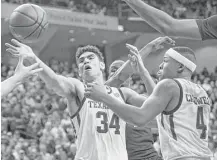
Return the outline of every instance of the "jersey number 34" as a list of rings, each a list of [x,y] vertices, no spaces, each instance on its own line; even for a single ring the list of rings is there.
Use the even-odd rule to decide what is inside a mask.
[[[107,113],[102,111],[98,111],[96,114],[96,118],[100,118],[101,120],[101,126],[97,126],[97,132],[100,133],[107,133],[109,129],[110,128],[114,128],[115,130],[115,134],[120,134],[120,130],[119,117],[115,114],[113,114],[110,122],[108,122],[108,118]]]

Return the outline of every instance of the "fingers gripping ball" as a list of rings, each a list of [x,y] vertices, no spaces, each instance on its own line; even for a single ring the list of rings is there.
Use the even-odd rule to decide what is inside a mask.
[[[9,28],[11,32],[12,35],[17,39],[23,42],[28,42],[26,43],[34,42],[40,39],[48,27],[48,24],[46,12],[40,7],[36,5],[32,4],[23,4],[16,8],[12,13],[9,20]]]

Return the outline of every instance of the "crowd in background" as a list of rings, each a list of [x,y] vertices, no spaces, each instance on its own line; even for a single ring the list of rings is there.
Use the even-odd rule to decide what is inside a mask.
[[[39,77],[34,76],[19,86],[6,96],[2,100],[1,108],[2,112],[1,125],[1,135],[2,143],[1,148],[2,160],[45,160],[73,160],[76,151],[75,144],[75,135],[69,118],[66,104],[66,100],[58,96],[50,89],[46,87],[45,83],[41,81]],[[200,73],[195,73],[192,79],[195,83],[201,84],[204,89],[206,90],[210,97],[212,104],[210,115],[210,120],[209,145],[211,150],[217,154],[217,66],[213,73],[209,73],[206,68]],[[56,73],[68,76],[78,78],[78,70],[75,63],[71,65],[67,62],[62,62],[52,59],[47,63]],[[130,81],[131,88],[141,94],[145,92],[145,87],[138,75],[134,75]],[[1,74],[2,81],[13,75],[15,67],[1,64],[2,69]]]
[[[39,77],[35,76],[32,77],[24,83],[20,85],[5,97],[1,100],[1,109],[2,113],[1,122],[1,150],[2,160],[73,160],[76,151],[75,146],[75,138],[74,131],[71,124],[66,107],[66,100],[58,96],[41,81]],[[68,62],[60,62],[53,59],[47,64],[57,73],[66,76],[77,77],[77,69],[74,64],[69,71]],[[13,75],[15,67],[3,65],[2,63],[1,68],[1,75],[2,81]]]
[[[144,1],[153,6],[166,12],[172,16],[176,18],[205,18],[215,14],[217,14],[217,1],[215,0],[144,0]],[[2,0],[2,1],[21,4],[31,2],[29,3],[34,3],[44,5],[67,8],[72,10],[73,11],[78,12],[82,12],[95,14],[110,15],[115,16],[119,15],[117,11],[121,12],[121,5],[118,8],[118,4],[123,4],[124,3],[120,0]],[[133,11],[131,10],[128,11],[131,12]],[[128,15],[132,15],[130,13]]]

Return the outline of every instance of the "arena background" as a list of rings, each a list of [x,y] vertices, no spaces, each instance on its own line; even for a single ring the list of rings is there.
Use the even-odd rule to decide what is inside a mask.
[[[125,47],[126,43],[132,44],[138,47],[139,49],[152,40],[162,35],[156,31],[138,17],[125,3],[114,0],[109,1],[105,0],[80,1],[62,0],[31,0],[28,2],[36,3],[44,8],[47,13],[50,24],[47,32],[44,36],[43,40],[33,44],[29,44],[37,55],[44,61],[48,63],[55,71],[65,75],[76,76],[75,53],[77,47],[88,44],[97,45],[103,53],[106,61],[107,68],[114,60],[119,59],[127,60],[128,51]],[[211,127],[210,138],[210,147],[215,153],[217,146],[217,88],[217,54],[217,40],[211,40],[203,42],[194,40],[176,39],[176,46],[187,46],[193,49],[196,53],[198,63],[197,72],[194,77],[195,82],[202,83],[211,97],[213,102],[210,127]],[[13,70],[17,63],[17,59],[12,58],[10,54],[6,52],[5,42],[9,42],[12,37],[9,31],[8,24],[8,19],[13,10],[19,5],[29,1],[21,0],[2,0],[1,7],[1,49],[2,81],[13,74]],[[194,0],[186,2],[180,3],[182,1],[169,1],[170,6],[164,1],[154,0],[155,2],[146,1],[152,5],[159,8],[164,5],[163,9],[177,18],[204,18],[216,13],[216,8],[217,2],[214,0],[209,2],[212,8],[208,9],[209,13],[205,10],[201,9],[207,2]],[[6,99],[2,99],[2,116],[3,122],[7,121],[6,128],[2,130],[3,140],[8,139],[8,132],[13,138],[16,128],[11,127],[12,122],[23,118],[19,114],[23,113],[23,104],[21,101],[18,111],[15,111],[14,114],[9,114],[10,110],[6,107],[16,110],[16,106],[14,102],[10,102]],[[155,74],[161,61],[165,50],[157,53],[150,54],[144,62],[151,74]],[[21,136],[21,140],[31,143],[24,139],[38,137],[38,133],[31,133],[28,129],[21,128],[29,123],[20,125],[22,133],[29,136]],[[37,89],[45,88],[41,81],[37,79],[38,87],[34,86],[35,90],[33,90],[30,97],[26,91],[26,96],[33,101],[37,101],[37,96],[33,93],[38,93]],[[41,106],[46,105],[50,103],[62,106],[65,110],[61,97],[58,102],[54,102],[55,100],[47,98],[45,102]],[[143,92],[138,89],[142,85],[140,80],[136,77],[134,89],[139,92]],[[16,90],[8,97],[17,100],[21,99]],[[195,11],[189,12],[189,6],[194,6],[194,2],[199,9]],[[35,111],[28,111],[30,120],[33,112],[36,116],[43,114]],[[47,121],[44,121],[40,129],[43,130]],[[28,83],[21,90],[27,91]],[[40,93],[39,103],[44,100]],[[34,108],[35,102],[31,102],[29,105]],[[166,10],[172,6],[173,12]],[[52,91],[48,91],[47,95],[53,95]],[[14,148],[13,153],[21,151]],[[61,72],[58,66],[63,68]],[[180,6],[184,10],[180,11]],[[50,107],[55,109],[54,105]],[[25,151],[27,157],[27,151],[21,149]],[[11,117],[16,117],[15,120]]]

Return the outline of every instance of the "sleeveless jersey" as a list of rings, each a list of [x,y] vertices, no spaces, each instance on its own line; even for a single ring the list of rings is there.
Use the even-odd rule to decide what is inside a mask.
[[[151,128],[145,127],[136,127],[132,125],[128,124],[126,124],[126,145],[128,156],[128,160],[144,160],[148,159],[151,160],[156,159],[159,157],[157,152],[156,151],[153,146],[153,136],[151,130]],[[147,98],[148,98],[146,94],[142,95]]]
[[[103,103],[91,100],[92,99],[85,98],[79,112],[71,119],[73,127],[75,131],[77,136],[76,142],[77,152],[76,150],[75,160],[127,160],[126,142],[125,135],[125,130],[126,122],[121,119],[111,110]],[[120,101],[124,101],[121,94],[117,88],[107,87],[108,94],[120,100]]]
[[[213,156],[208,147],[208,128],[209,124],[210,104],[210,100],[207,94],[204,89],[200,86],[187,80],[183,79],[175,79],[175,81],[178,85],[180,89],[180,95],[178,104],[174,110],[168,112],[164,111],[164,112],[157,116],[157,118],[159,133],[160,144],[164,160],[171,160],[180,158],[187,159],[195,158],[198,159],[208,159]]]
[[[126,126],[126,144],[128,155],[128,159],[131,160],[137,160],[156,159],[159,157],[157,152],[156,151],[153,146],[153,136],[150,128],[144,127],[135,127],[128,124]]]

